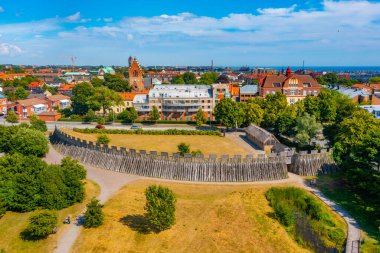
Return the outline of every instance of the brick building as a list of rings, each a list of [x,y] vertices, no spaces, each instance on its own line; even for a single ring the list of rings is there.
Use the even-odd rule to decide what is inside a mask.
[[[0,115],[4,115],[7,114],[7,110],[8,100],[6,96],[4,94],[0,93]]]
[[[143,71],[138,62],[136,58],[133,58],[133,60],[130,56],[129,63],[130,67],[129,70],[129,81],[130,85],[134,88],[135,91],[141,91],[145,90],[144,83],[143,75]]]
[[[262,79],[260,83],[258,91],[260,96],[263,97],[270,94],[274,94],[278,92],[286,95],[288,103],[292,104],[305,98],[306,96],[311,95],[316,96],[320,93],[321,87],[315,79],[309,75],[301,75],[293,74],[289,66],[285,75],[281,74],[273,75],[269,75]]]

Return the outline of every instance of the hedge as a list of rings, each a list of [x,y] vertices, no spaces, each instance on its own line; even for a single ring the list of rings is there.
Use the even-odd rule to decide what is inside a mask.
[[[113,134],[146,135],[199,135],[218,136],[222,136],[222,132],[215,130],[182,130],[178,129],[158,130],[144,130],[140,129],[134,130],[109,129],[104,129],[88,128],[82,129],[78,128],[74,128],[73,130],[74,132],[92,134],[92,133],[101,134]]]

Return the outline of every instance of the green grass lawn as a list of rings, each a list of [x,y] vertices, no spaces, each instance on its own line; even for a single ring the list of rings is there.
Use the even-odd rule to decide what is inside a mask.
[[[380,214],[375,211],[369,204],[364,201],[356,194],[349,189],[340,179],[339,174],[327,176],[325,175],[319,177],[317,181],[317,185],[320,190],[328,197],[341,206],[354,217],[359,224],[363,232],[362,237],[362,243],[361,248],[362,252],[367,253],[380,253],[380,228],[376,226],[374,222],[373,223],[375,217],[379,218]]]

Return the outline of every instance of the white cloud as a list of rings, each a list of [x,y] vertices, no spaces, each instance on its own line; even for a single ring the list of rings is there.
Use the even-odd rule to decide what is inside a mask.
[[[10,44],[6,43],[1,43],[0,46],[0,55],[7,56],[12,56],[17,55],[22,53],[22,52],[21,48],[15,45]]]
[[[0,7],[0,13],[5,11],[4,10],[4,9],[1,5]]]
[[[128,41],[132,41],[134,37],[133,36],[132,34],[127,34],[127,39]]]
[[[109,18],[105,18],[103,19],[105,23],[106,22],[112,22],[113,20],[113,18],[111,17]]]
[[[76,12],[76,13],[67,17],[66,18],[67,21],[72,22],[78,21],[80,18],[81,17],[80,12]]]
[[[261,14],[265,15],[278,16],[285,16],[291,14],[295,9],[297,5],[295,4],[288,8],[268,8],[262,9],[260,8],[256,10]]]

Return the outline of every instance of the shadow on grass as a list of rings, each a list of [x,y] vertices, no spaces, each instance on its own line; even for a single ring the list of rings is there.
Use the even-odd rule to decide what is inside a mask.
[[[119,220],[122,224],[126,225],[131,229],[134,231],[144,234],[154,233],[158,233],[160,231],[158,231],[151,225],[149,221],[144,215],[135,214],[133,215],[128,215],[123,217]]]
[[[41,237],[32,236],[30,232],[26,229],[20,233],[20,238],[25,241],[36,241],[44,239],[48,237],[49,236]]]

